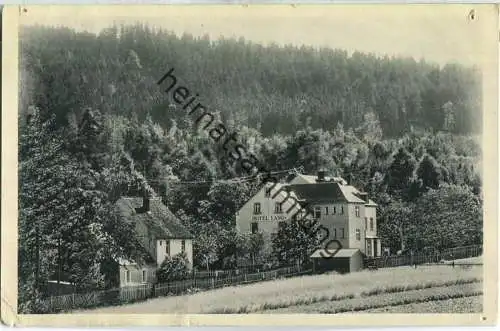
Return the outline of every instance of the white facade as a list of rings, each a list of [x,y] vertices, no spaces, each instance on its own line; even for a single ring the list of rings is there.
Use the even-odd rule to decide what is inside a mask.
[[[279,190],[284,186],[281,184],[277,184],[268,195],[266,192],[267,188],[264,187],[242,206],[236,215],[236,228],[238,232],[245,233],[259,232],[266,233],[277,233],[280,222],[287,222],[291,220],[291,217],[299,211],[299,205],[295,204],[293,199],[287,199],[287,192]],[[284,201],[287,201],[281,205],[281,210],[279,204]]]
[[[346,183],[342,178],[332,178],[331,182],[337,183],[348,200],[344,202],[336,201],[332,198],[332,203],[310,203],[307,207],[310,211],[310,215],[320,223],[324,228],[328,229],[330,239],[335,239],[339,241],[343,248],[356,248],[368,256],[381,256],[381,242],[377,235],[376,205],[370,200],[363,200],[353,194],[359,191]],[[260,232],[266,234],[270,234],[278,232],[280,222],[289,222],[295,214],[299,213],[299,207],[291,197],[297,198],[295,193],[285,191],[283,184],[277,184],[269,196],[265,194],[267,189],[263,188],[241,207],[236,216],[236,227],[238,232],[245,233]],[[298,175],[288,185],[302,184],[323,185],[315,182],[314,176]],[[287,202],[281,206],[281,211],[276,205],[283,201]],[[280,194],[272,198],[275,193],[281,190]],[[328,200],[328,196],[321,200]],[[325,232],[319,233],[322,237]]]
[[[185,253],[189,262],[192,268],[193,262],[193,254],[192,239],[162,239],[160,240],[156,240],[156,253],[157,265],[160,266],[167,256],[173,256],[185,251]]]

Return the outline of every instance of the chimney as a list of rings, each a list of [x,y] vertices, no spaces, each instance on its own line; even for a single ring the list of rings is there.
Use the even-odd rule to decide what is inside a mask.
[[[286,178],[286,182],[290,182],[292,180],[296,177],[296,173],[290,172],[289,172]]]
[[[369,202],[368,193],[364,192],[361,192],[358,194],[361,199],[362,199],[367,203]]]
[[[315,181],[320,182],[324,182],[325,180],[325,171],[323,170],[319,170],[317,176],[317,180]]]
[[[143,200],[143,204],[142,208],[143,212],[149,212],[150,210],[150,199],[148,195],[146,195],[148,194],[144,195]]]
[[[135,210],[137,214],[146,213],[150,211],[150,199],[148,193],[145,193],[143,196],[143,202],[141,207],[135,208]]]

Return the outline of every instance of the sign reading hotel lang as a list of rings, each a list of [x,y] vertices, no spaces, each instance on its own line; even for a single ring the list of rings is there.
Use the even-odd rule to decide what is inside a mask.
[[[262,216],[252,216],[252,221],[283,221],[287,220],[287,217],[285,216],[279,215],[275,215],[267,216],[269,215],[264,215]]]

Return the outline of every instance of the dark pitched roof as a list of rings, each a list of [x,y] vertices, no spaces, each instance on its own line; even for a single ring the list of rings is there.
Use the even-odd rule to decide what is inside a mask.
[[[149,235],[155,239],[190,239],[194,237],[181,223],[179,219],[164,205],[159,198],[150,198],[150,212],[140,213],[136,213],[136,208],[140,208],[143,204],[143,199],[135,197],[121,197],[116,203],[117,211],[124,221],[138,225],[140,225],[139,228],[146,228]]]
[[[321,182],[323,183],[295,184],[289,185],[290,189],[295,193],[299,200],[304,200],[308,203],[321,203],[344,202],[365,204],[371,206],[377,206],[371,199],[368,203],[360,196],[361,192],[351,185],[343,185],[342,183],[334,182]]]
[[[346,202],[348,201],[344,195],[338,183],[334,183],[326,182],[327,183],[303,184],[296,184],[290,185],[291,190],[296,193],[299,198],[305,200],[309,203],[323,203],[321,202],[329,203],[333,201],[338,202]]]

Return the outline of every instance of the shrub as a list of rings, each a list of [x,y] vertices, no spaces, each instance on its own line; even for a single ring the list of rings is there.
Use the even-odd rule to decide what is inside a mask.
[[[172,257],[167,256],[160,266],[157,272],[157,277],[159,283],[171,281],[176,280],[180,280],[188,278],[190,271],[190,264],[185,253],[180,253]]]

